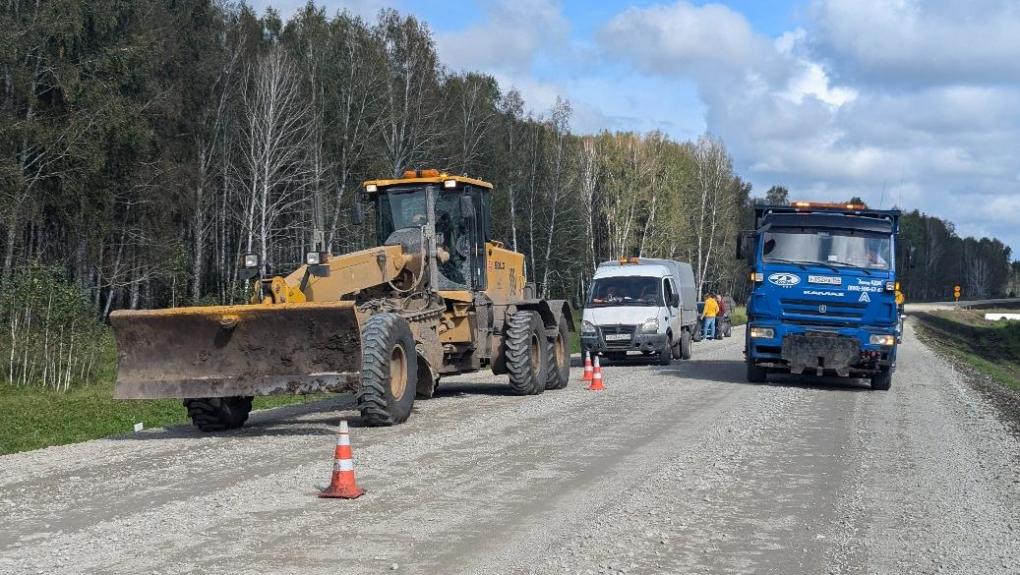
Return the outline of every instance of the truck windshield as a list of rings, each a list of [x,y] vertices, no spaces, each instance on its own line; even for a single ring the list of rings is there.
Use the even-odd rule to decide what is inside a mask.
[[[889,235],[846,230],[805,229],[801,228],[791,229],[775,228],[764,234],[763,255],[765,262],[781,262],[803,264],[818,264],[828,266],[841,266],[877,270],[890,270],[892,241]]]
[[[595,280],[591,289],[591,295],[588,302],[588,307],[629,306],[662,306],[661,286],[662,280],[656,277],[636,276],[622,276],[620,277],[601,278]]]

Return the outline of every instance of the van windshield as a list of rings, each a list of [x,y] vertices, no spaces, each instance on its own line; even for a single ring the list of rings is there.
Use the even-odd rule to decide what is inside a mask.
[[[593,283],[587,303],[589,307],[626,306],[663,306],[661,291],[662,279],[657,277],[635,276],[622,276],[596,279]]]

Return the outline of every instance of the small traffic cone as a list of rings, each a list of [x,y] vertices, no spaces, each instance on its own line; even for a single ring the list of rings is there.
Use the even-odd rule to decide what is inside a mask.
[[[590,351],[585,352],[584,368],[583,377],[583,381],[592,381],[593,377],[593,368]]]
[[[365,491],[356,485],[353,464],[348,425],[346,420],[341,420],[339,433],[335,450],[335,461],[329,487],[320,493],[318,497],[327,498],[336,498],[353,499],[364,495]]]
[[[588,388],[589,390],[596,391],[600,391],[605,389],[603,383],[603,375],[598,356],[595,357],[594,369],[591,383]]]

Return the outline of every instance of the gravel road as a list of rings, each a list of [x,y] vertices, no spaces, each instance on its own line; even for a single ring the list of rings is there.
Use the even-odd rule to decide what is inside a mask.
[[[505,379],[479,374],[444,381],[439,398],[418,403],[408,424],[387,429],[360,428],[349,397],[255,414],[249,428],[216,436],[178,428],[0,457],[0,573],[463,573],[467,574],[566,573],[931,573],[1020,574],[1020,444],[1000,419],[994,406],[914,337],[909,323],[899,369],[890,392],[872,392],[864,382],[779,379],[765,385],[744,384],[741,329],[729,340],[696,344],[694,360],[669,366],[607,366],[605,392],[587,392],[576,379],[567,389],[524,398],[506,395]],[[349,417],[358,482],[369,493],[355,501],[317,499],[316,490],[328,482],[337,421]]]

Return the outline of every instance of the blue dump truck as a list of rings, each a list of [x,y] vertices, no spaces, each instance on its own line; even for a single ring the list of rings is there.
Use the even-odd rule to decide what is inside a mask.
[[[764,383],[769,372],[870,378],[872,389],[889,390],[896,361],[899,316],[896,298],[895,256],[900,212],[893,210],[872,210],[861,204],[827,204],[795,202],[787,206],[760,206],[755,208],[755,230],[738,238],[738,257],[748,260],[753,287],[747,304],[746,365],[748,382]]]

